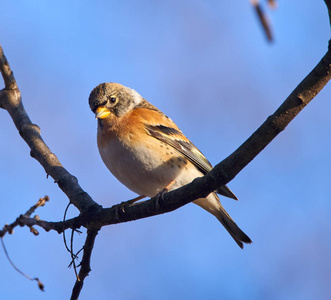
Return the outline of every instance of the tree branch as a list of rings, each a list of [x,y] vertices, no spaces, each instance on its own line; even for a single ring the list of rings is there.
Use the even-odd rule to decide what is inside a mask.
[[[88,230],[87,235],[87,237],[84,246],[84,251],[83,258],[82,258],[80,271],[72,292],[71,298],[69,299],[74,300],[78,299],[78,298],[83,287],[84,281],[84,280],[88,275],[91,270],[90,263],[91,256],[94,245],[95,239],[98,233],[98,230]]]
[[[324,0],[325,3],[327,7],[329,16],[330,25],[331,27],[331,0]]]
[[[3,52],[1,45],[0,46],[0,71],[3,77],[5,85],[5,89],[9,90],[13,90],[18,89],[17,84],[8,62]]]

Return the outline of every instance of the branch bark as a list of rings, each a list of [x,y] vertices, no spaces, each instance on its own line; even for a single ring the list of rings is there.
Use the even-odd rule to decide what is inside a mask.
[[[81,291],[82,290],[85,278],[86,278],[91,270],[90,263],[91,256],[94,245],[95,239],[98,233],[98,230],[88,230],[87,235],[87,237],[84,246],[84,252],[83,257],[81,262],[81,266],[79,274],[74,286],[70,300],[74,300],[78,299]]]

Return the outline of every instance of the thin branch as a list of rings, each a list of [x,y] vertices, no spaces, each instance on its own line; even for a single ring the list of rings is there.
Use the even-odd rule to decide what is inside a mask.
[[[91,270],[90,263],[91,256],[94,245],[95,239],[98,233],[98,230],[88,230],[87,233],[87,237],[84,245],[84,249],[83,258],[82,258],[80,271],[72,292],[71,298],[69,299],[74,300],[78,299],[81,291],[82,290],[85,278],[86,278]]]
[[[30,227],[31,232],[32,232],[36,235],[38,235],[38,231],[35,230],[31,224],[22,224],[21,219],[21,218],[26,217],[28,217],[29,218],[34,211],[39,207],[44,206],[47,201],[49,201],[49,197],[47,196],[43,197],[45,198],[40,198],[37,203],[30,208],[24,215],[22,215],[13,222],[14,223],[9,224],[5,224],[4,228],[0,231],[0,237],[2,237],[7,233],[11,234],[13,233],[13,229],[17,226],[22,226],[26,225],[26,226]],[[38,221],[38,217],[34,217],[33,219]]]
[[[83,223],[83,218],[79,216],[65,221],[53,222],[42,220],[34,218],[24,217],[26,216],[22,215],[18,218],[18,222],[20,226],[27,226],[29,227],[34,226],[38,226],[42,228],[47,232],[53,230],[59,233],[61,233],[66,230],[69,229],[76,229],[81,227]],[[86,220],[85,220],[84,224],[87,224]]]
[[[5,85],[5,89],[9,90],[13,90],[18,89],[17,84],[8,62],[3,52],[1,45],[0,46],[0,71],[3,77]]]
[[[331,0],[324,0],[325,3],[327,7],[329,16],[330,25],[331,27]]]
[[[5,254],[7,258],[7,259],[13,268],[19,273],[28,279],[32,281],[37,281],[39,289],[42,291],[44,291],[44,286],[42,282],[37,278],[33,278],[26,274],[17,267],[13,262],[10,257],[6,248],[2,237],[0,238],[1,240],[2,247],[4,250]]]
[[[64,230],[62,234],[63,235],[63,239],[66,250],[70,253],[71,253],[71,252],[67,244],[65,232]],[[66,215],[69,208],[71,204],[72,203],[69,203],[66,208],[64,214],[63,221],[64,223],[66,219]]]
[[[259,1],[260,0],[252,0],[250,1],[257,15],[259,21],[264,31],[269,42],[272,42],[273,40],[273,36],[269,19],[268,18]],[[274,3],[275,2],[270,2],[271,7]]]
[[[24,215],[28,217],[30,217],[32,213],[34,213],[36,209],[40,207],[45,205],[49,200],[49,196],[46,195],[44,198],[40,198],[37,203],[30,208]]]

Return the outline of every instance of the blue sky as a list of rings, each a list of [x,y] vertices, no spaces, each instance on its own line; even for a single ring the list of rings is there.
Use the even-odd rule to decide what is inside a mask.
[[[135,196],[109,173],[99,156],[96,144],[96,122],[88,106],[89,93],[98,83],[113,81],[133,88],[173,119],[182,130],[215,165],[237,148],[283,101],[324,55],[330,35],[327,11],[323,1],[281,1],[277,10],[269,13],[275,34],[275,43],[267,43],[248,1],[132,1],[1,1],[0,41],[13,70],[23,97],[24,105],[33,122],[39,125],[46,143],[94,200],[107,207]],[[326,299],[330,294],[329,276],[331,267],[330,180],[331,159],[330,98],[331,89],[328,85],[305,110],[249,165],[229,185],[238,197],[239,203],[223,197],[222,203],[239,225],[254,242],[241,251],[217,220],[192,203],[172,213],[105,228],[98,235],[92,259],[92,271],[87,279],[80,299],[288,299]],[[64,248],[61,236],[53,232],[32,236],[26,228],[17,228],[14,235],[6,236],[5,241],[9,252],[16,265],[31,276],[38,277],[45,285],[45,293],[14,271],[0,250],[1,272],[0,299],[68,299],[75,279],[73,270],[67,268],[71,258]],[[36,212],[43,219],[57,221],[62,219],[68,200],[51,178],[47,179],[43,168],[29,156],[29,149],[20,137],[7,112],[0,111],[0,132],[2,143],[0,165],[0,197],[3,204],[0,213],[1,225],[11,222],[44,195],[50,195],[50,202]],[[75,242],[78,248],[84,240],[78,236]],[[69,215],[74,216],[78,212],[73,208]]]

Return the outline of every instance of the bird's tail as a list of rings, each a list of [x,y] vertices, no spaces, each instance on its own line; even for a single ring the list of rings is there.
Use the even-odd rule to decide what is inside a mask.
[[[208,198],[195,200],[194,203],[200,206],[212,214],[217,218],[239,246],[242,250],[244,246],[243,243],[247,243],[248,244],[252,243],[251,239],[242,231],[226,211],[220,202],[218,197],[214,192],[207,197]]]
[[[242,231],[230,216],[226,211],[222,205],[220,205],[219,212],[216,214],[214,214],[217,218],[222,224],[232,237],[239,246],[239,247],[243,249],[243,243],[247,243],[248,244],[252,243],[251,239]]]
[[[231,198],[235,200],[239,200],[238,199],[232,191],[225,185],[221,187],[216,191],[219,194],[229,198]]]

